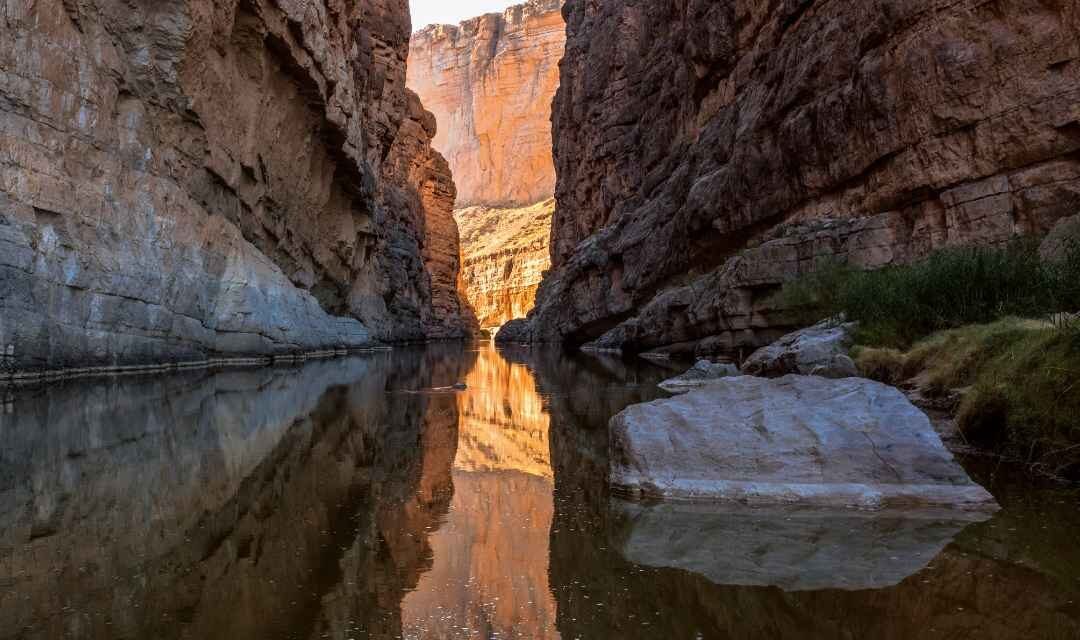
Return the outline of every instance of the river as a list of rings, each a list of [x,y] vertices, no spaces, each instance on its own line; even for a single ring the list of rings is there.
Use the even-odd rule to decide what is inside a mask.
[[[873,516],[852,513],[776,512],[620,502],[605,491],[607,421],[626,405],[662,396],[655,383],[673,373],[655,364],[551,351],[497,351],[489,345],[431,345],[310,363],[301,367],[191,372],[170,376],[69,381],[0,395],[0,639],[97,638],[168,639],[450,639],[945,638],[1080,639],[1080,493],[1076,488],[1033,481],[1009,466],[978,459],[962,461],[1005,507],[988,522],[955,521],[943,516]]]

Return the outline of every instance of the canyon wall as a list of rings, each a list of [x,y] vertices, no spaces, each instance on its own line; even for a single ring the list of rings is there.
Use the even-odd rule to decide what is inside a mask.
[[[478,205],[514,207],[530,205],[552,197],[556,177],[551,152],[551,101],[559,82],[559,64],[565,45],[564,23],[560,10],[563,0],[531,0],[498,13],[491,13],[465,21],[458,25],[431,25],[413,35],[409,51],[408,86],[419,94],[427,108],[434,112],[440,128],[432,143],[448,160],[458,187],[458,207]]]
[[[552,233],[553,272],[542,283],[531,319],[503,328],[502,340],[557,341],[631,351],[678,349],[707,353],[762,345],[790,327],[792,319],[769,301],[780,285],[831,256],[866,268],[913,260],[935,249],[965,243],[1001,244],[1017,234],[1043,234],[1060,218],[1080,211],[1080,8],[1075,1],[871,0],[866,2],[703,0],[673,2],[568,0],[567,44],[553,116],[557,208]]]
[[[550,198],[533,206],[511,209],[493,208],[478,206],[457,210],[455,215],[461,234],[463,291],[482,329],[495,329],[514,319],[523,318],[534,307],[537,288],[550,265],[549,240],[555,202]]]
[[[255,0],[148,2],[44,0],[0,5],[0,345],[4,371],[201,359],[221,355],[271,354],[463,335],[469,327],[456,296],[458,238],[451,215],[455,195],[447,164],[429,145],[437,123],[404,84],[410,25],[406,0],[317,1]]]
[[[457,221],[462,228],[464,263],[462,288],[483,329],[495,328],[530,311],[541,276],[549,265],[548,242],[555,178],[551,144],[551,103],[559,82],[559,64],[565,45],[565,29],[561,12],[562,0],[531,0],[527,3],[451,25],[431,25],[413,35],[409,53],[408,86],[417,92],[440,124],[432,144],[448,159],[459,192]]]

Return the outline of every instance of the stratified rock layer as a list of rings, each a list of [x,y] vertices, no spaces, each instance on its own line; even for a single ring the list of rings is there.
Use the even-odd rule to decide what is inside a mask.
[[[461,234],[462,258],[462,292],[483,329],[494,329],[515,318],[523,318],[534,307],[536,292],[545,271],[550,267],[549,240],[555,201],[549,199],[533,206],[516,209],[503,209],[478,206],[457,210],[455,215]]]
[[[319,1],[247,0],[150,3],[46,0],[8,5],[0,18],[0,344],[11,356],[5,366],[18,370],[139,363],[240,354],[288,352],[465,333],[456,294],[457,248],[451,213],[455,194],[447,165],[429,146],[436,121],[405,88],[405,65],[410,27],[406,0]]]
[[[558,206],[552,232],[553,273],[543,283],[529,325],[513,327],[507,338],[585,343],[637,351],[681,343],[698,352],[762,346],[791,328],[791,319],[767,302],[777,286],[830,256],[867,268],[915,259],[936,248],[965,243],[1001,243],[1018,233],[1043,233],[1080,206],[1080,7],[1072,1],[986,3],[970,0],[748,2],[742,0],[670,2],[568,0],[567,47],[553,113]]]
[[[565,28],[560,9],[563,0],[531,0],[503,11],[473,18],[458,25],[432,25],[413,35],[409,53],[408,86],[417,92],[439,121],[439,131],[432,143],[449,161],[459,193],[459,207],[478,205],[516,207],[531,205],[553,196],[555,179],[551,146],[551,101],[559,82],[559,64],[565,45]]]

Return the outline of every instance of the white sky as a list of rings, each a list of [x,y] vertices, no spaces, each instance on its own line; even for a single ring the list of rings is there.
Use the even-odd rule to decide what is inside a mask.
[[[521,0],[410,0],[413,30],[416,31],[430,24],[436,23],[445,24],[456,24],[465,19],[491,12],[500,12],[507,7]]]

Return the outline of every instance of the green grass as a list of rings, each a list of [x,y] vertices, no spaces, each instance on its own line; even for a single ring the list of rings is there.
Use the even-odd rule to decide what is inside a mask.
[[[1056,475],[1080,477],[1080,328],[1056,326],[1049,322],[1008,318],[989,324],[971,325],[934,334],[918,342],[908,351],[883,348],[860,347],[855,350],[855,360],[866,376],[891,384],[915,378],[928,396],[943,396],[960,389],[962,398],[957,409],[957,425],[962,435],[973,444],[1002,448],[1033,466]]]
[[[826,263],[813,273],[785,286],[774,302],[795,312],[806,324],[841,315],[859,324],[853,356],[864,375],[890,384],[915,383],[927,397],[960,398],[956,409],[959,432],[972,443],[1003,449],[1045,472],[1080,478],[1080,314],[1080,251],[1080,239],[1064,241],[1051,261],[1042,259],[1035,244],[1021,241],[1004,248],[981,247],[943,250],[913,264],[863,272],[838,263]]]
[[[859,324],[858,343],[880,347],[907,348],[918,340],[936,332],[972,324],[986,324],[1005,317],[1045,318],[1056,312],[1080,312],[1080,243],[1074,243],[1060,260],[1049,263],[1041,260],[1036,246],[1029,242],[1018,242],[1006,248],[977,247],[942,250],[914,264],[862,271],[837,263],[824,263],[814,272],[785,286],[775,300],[778,305],[794,311],[802,322],[809,322],[842,314]]]

